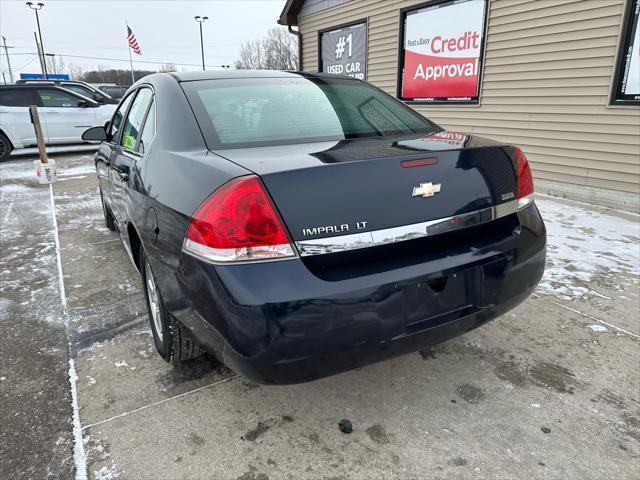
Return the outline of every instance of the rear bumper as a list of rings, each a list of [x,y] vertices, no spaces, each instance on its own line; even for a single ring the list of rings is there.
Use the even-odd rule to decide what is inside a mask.
[[[525,299],[536,286],[544,271],[546,236],[544,225],[536,207],[532,206],[515,214],[517,226],[509,236],[479,249],[469,246],[468,251],[363,276],[328,281],[313,274],[300,259],[255,264],[220,266],[210,265],[183,254],[178,277],[179,287],[188,302],[170,312],[187,326],[204,347],[235,371],[259,383],[280,384],[303,382],[372,363],[433,345],[471,330],[504,313]]]

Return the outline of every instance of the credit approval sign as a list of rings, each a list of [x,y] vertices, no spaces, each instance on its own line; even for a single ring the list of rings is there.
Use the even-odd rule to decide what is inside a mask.
[[[478,103],[480,76],[485,29],[486,0],[451,0],[426,7],[404,11],[399,97],[405,101],[415,101],[429,103]]]

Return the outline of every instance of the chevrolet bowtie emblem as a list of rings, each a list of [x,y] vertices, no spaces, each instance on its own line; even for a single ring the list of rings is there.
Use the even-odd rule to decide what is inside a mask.
[[[423,197],[431,197],[440,192],[441,188],[441,183],[435,184],[430,182],[426,183],[422,183],[417,187],[413,187],[412,197],[422,196]]]

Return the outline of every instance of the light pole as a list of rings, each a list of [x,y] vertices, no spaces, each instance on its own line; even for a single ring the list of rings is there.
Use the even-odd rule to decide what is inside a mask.
[[[44,55],[45,50],[43,44],[40,24],[39,19],[38,11],[41,10],[44,5],[42,2],[35,4],[35,6],[33,2],[26,2],[26,5],[31,9],[35,11],[36,18],[37,22],[39,36],[40,46],[43,53],[43,70],[44,78],[47,79],[48,77],[46,62]]]
[[[14,82],[13,74],[11,66],[10,59],[8,51],[8,48],[14,48],[12,47],[8,47],[6,43],[6,37],[2,34],[2,39],[6,57],[8,68],[10,80],[11,84],[15,83]],[[6,85],[6,81],[5,79],[5,83]]]
[[[209,18],[206,16],[194,16],[195,20],[199,23],[200,36],[201,44],[202,68],[204,72],[205,69],[204,50],[203,41],[203,37],[202,24]]]

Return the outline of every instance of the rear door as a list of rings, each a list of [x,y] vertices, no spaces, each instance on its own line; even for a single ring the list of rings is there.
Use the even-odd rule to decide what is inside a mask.
[[[37,104],[36,98],[33,94],[34,90],[27,88],[10,88],[8,89],[0,89],[0,125],[3,131],[8,135],[14,146],[18,148],[36,144],[35,130],[30,120],[29,109],[29,105]],[[46,140],[46,125],[43,123],[44,134]]]
[[[96,154],[96,167],[98,179],[104,200],[112,211],[111,198],[112,187],[109,172],[111,162],[117,154],[116,150],[118,147],[123,122],[128,108],[133,98],[134,94],[132,93],[123,100],[107,126],[107,140],[101,144]]]
[[[137,162],[142,156],[138,149],[142,134],[142,130],[153,96],[153,91],[147,87],[143,87],[138,90],[128,111],[120,133],[119,143],[114,149],[109,170],[109,175],[111,187],[111,193],[112,209],[114,216],[120,225],[124,225],[127,219],[126,204],[128,193],[130,176]]]
[[[48,135],[47,143],[55,144],[70,143],[80,143],[82,133],[87,129],[96,125],[96,118],[95,109],[90,106],[80,97],[59,89],[42,87],[35,90],[40,101],[39,113],[47,125]]]

